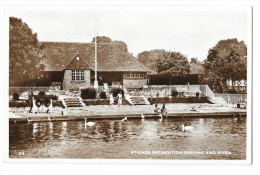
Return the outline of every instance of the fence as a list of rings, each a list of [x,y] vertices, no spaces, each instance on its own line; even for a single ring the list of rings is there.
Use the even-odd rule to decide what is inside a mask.
[[[222,97],[226,102],[231,104],[240,103],[245,103],[247,102],[246,98],[247,100],[247,94],[227,94],[215,93],[215,97]]]
[[[152,97],[158,97],[156,96],[163,97],[167,97],[171,96],[171,92],[175,89],[179,92],[195,92],[193,93],[200,92],[201,97],[202,96],[206,96],[212,99],[214,98],[214,94],[210,88],[206,85],[149,85],[145,86],[141,89],[131,89],[133,90],[128,89],[123,86],[109,86],[105,85],[107,86],[99,86],[98,91],[99,94],[102,91],[111,92],[111,89],[116,88],[120,88],[124,90],[126,94],[127,93],[135,95],[142,95]],[[45,91],[49,91],[53,94],[57,95],[65,93],[64,91],[55,89],[54,87],[10,87],[9,90],[9,95],[11,95],[15,92],[21,94],[25,92],[36,91],[44,90]],[[92,86],[88,86],[92,88],[94,87]]]
[[[246,94],[247,92],[247,86],[209,86],[212,90],[213,92],[217,93],[221,93],[236,94]]]

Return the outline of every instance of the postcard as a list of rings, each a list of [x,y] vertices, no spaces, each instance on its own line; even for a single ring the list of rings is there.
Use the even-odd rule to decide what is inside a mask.
[[[153,163],[160,162],[177,164],[181,163],[194,164],[251,164],[252,88],[252,6],[172,6],[158,5],[154,6],[132,5],[52,5],[34,4],[20,5],[8,4],[3,6],[4,32],[4,54],[8,67],[8,117],[5,121],[8,134],[7,148],[4,152],[7,162],[62,162],[105,163],[109,162],[124,163],[146,162]]]

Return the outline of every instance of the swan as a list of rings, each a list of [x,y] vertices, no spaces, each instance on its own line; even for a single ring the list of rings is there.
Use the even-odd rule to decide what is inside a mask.
[[[183,132],[189,132],[193,131],[193,127],[191,126],[189,126],[181,125],[181,128]]]
[[[97,123],[95,122],[87,122],[87,118],[83,118],[85,119],[85,126],[87,126],[91,127],[95,125]]]
[[[124,122],[127,122],[127,117],[126,116],[120,121]]]
[[[141,114],[141,116],[142,122],[145,118],[143,114]]]
[[[164,119],[163,118],[162,114],[159,114],[160,118],[159,120],[160,122]]]

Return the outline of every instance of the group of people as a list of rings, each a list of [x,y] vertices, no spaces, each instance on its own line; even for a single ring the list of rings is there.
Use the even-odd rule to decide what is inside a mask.
[[[119,108],[122,104],[122,94],[120,91],[117,96],[118,100],[118,106]],[[110,93],[109,97],[110,101],[110,103],[109,107],[113,105],[114,105],[114,98],[113,93]]]
[[[154,112],[160,114],[164,115],[162,116],[167,116],[167,108],[166,108],[164,103],[161,109],[160,109],[156,103],[155,106]]]

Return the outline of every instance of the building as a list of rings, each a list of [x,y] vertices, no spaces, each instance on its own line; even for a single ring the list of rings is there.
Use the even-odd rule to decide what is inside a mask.
[[[38,78],[37,86],[55,86],[65,90],[77,90],[81,87],[88,87],[93,84],[95,75],[94,68],[94,56],[95,54],[94,43],[79,43],[57,42],[42,42],[44,47],[43,53],[48,57],[43,62],[46,67],[45,71]],[[108,44],[102,43],[98,44],[97,58],[98,80],[100,85],[106,83],[109,85],[122,85],[127,88],[141,88],[145,85],[147,85],[147,73],[151,71],[130,54],[129,54],[125,43],[118,41],[112,41]]]

